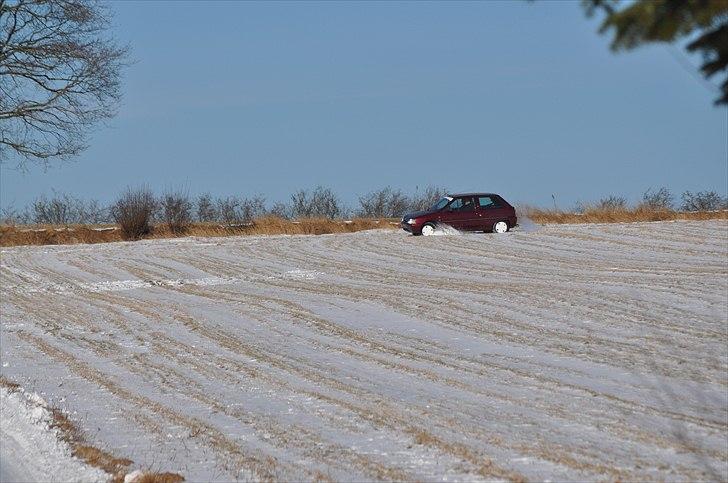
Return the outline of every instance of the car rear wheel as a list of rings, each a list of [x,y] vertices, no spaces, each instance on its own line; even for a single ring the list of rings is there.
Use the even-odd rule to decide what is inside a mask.
[[[504,221],[499,221],[494,224],[493,227],[492,231],[495,233],[504,233],[508,231],[509,229],[508,223]]]
[[[423,236],[429,236],[434,235],[436,229],[434,224],[432,223],[427,223],[425,224],[424,224],[421,231]]]

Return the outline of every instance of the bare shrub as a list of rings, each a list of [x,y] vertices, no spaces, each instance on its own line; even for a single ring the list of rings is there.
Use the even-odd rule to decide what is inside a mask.
[[[116,201],[112,208],[112,215],[115,222],[119,224],[124,239],[131,240],[135,240],[150,233],[152,228],[151,223],[156,207],[156,200],[154,195],[148,187],[141,187],[136,189],[128,188],[126,192]]]
[[[276,202],[268,211],[268,215],[279,218],[284,219],[289,219],[291,216],[291,208],[287,204],[280,202]]]
[[[693,193],[689,191],[685,191],[681,196],[682,202],[681,209],[684,211],[712,211],[724,209],[728,209],[728,197],[721,197],[718,193],[711,191]]]
[[[240,218],[239,213],[239,208],[240,202],[236,197],[230,196],[225,198],[218,198],[215,204],[218,216],[220,221],[227,224],[233,224],[239,221]]]
[[[331,189],[319,186],[311,193],[305,190],[300,190],[291,196],[292,205],[291,210],[292,216],[296,218],[314,218],[319,217],[333,219],[340,215],[342,211],[338,198]]]
[[[31,209],[33,222],[39,224],[50,224],[63,225],[71,223],[79,217],[79,201],[67,195],[62,195],[55,194],[50,199],[43,195],[37,198],[32,202]]]
[[[309,198],[309,193],[305,190],[302,189],[291,195],[291,213],[293,217],[298,218],[302,218],[309,217],[309,207],[310,203]]]
[[[18,214],[14,207],[0,207],[0,225],[13,226],[17,224]]]
[[[652,210],[654,211],[659,210],[672,210],[673,206],[673,200],[674,198],[672,194],[665,186],[655,191],[650,188],[643,194],[642,201],[639,206],[641,209]]]
[[[425,210],[429,208],[437,201],[448,194],[448,191],[442,187],[428,186],[423,192],[419,193],[416,191],[410,200],[409,209],[414,211]]]
[[[266,215],[265,202],[265,198],[259,195],[251,198],[239,198],[234,196],[230,196],[225,198],[218,198],[211,207],[211,213],[214,212],[216,220],[228,225],[233,225],[243,223],[250,223],[256,218]]]
[[[53,196],[49,198],[44,195],[34,200],[31,205],[28,213],[27,220],[37,224],[50,224],[59,225],[78,224],[101,223],[108,220],[108,215],[107,210],[100,205],[98,201],[94,200],[85,202],[68,194],[58,193],[54,192]]]
[[[320,216],[332,219],[338,216],[342,213],[342,208],[338,198],[331,189],[319,186],[314,191],[311,200],[312,215],[317,217]]]
[[[196,213],[197,221],[204,222],[211,222],[218,221],[219,217],[214,201],[209,193],[206,193],[199,196],[197,200]]]
[[[191,222],[192,204],[187,193],[182,191],[178,191],[165,193],[159,201],[160,214],[163,221],[173,234],[181,234],[186,232]]]
[[[610,195],[609,197],[603,198],[596,204],[595,208],[599,210],[614,211],[627,209],[627,202],[625,198],[620,196]]]
[[[356,212],[349,204],[345,203],[341,203],[340,206],[340,212],[339,217],[348,220],[356,216]]]
[[[410,202],[405,194],[400,190],[394,190],[387,186],[386,188],[371,192],[365,196],[359,197],[359,208],[356,213],[357,216],[364,217],[385,217],[390,218],[402,216],[408,210]]]
[[[0,208],[0,225],[7,225],[11,226],[16,225],[22,225],[31,223],[31,216],[27,208],[21,212],[17,210],[12,206],[8,206]]]
[[[240,219],[244,222],[250,222],[256,218],[265,215],[266,211],[265,206],[265,197],[258,195],[251,198],[242,198],[239,203],[240,209]]]
[[[92,200],[85,203],[83,207],[83,216],[79,223],[86,224],[96,224],[107,223],[111,221],[108,208],[103,206],[96,200]]]

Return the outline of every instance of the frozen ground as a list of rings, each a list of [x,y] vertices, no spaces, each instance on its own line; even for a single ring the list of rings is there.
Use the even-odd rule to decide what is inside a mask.
[[[422,238],[388,230],[336,235],[157,240],[131,243],[2,249],[1,258],[1,374],[69,413],[91,443],[135,462],[133,468],[178,472],[189,480],[230,479],[441,480],[521,479],[532,480],[728,480],[728,225],[725,221],[551,226],[534,232]]]

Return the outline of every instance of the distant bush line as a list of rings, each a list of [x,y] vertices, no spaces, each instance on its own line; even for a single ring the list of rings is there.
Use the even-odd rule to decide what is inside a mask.
[[[621,196],[611,195],[592,203],[578,202],[572,210],[566,211],[555,208],[547,209],[528,207],[523,207],[521,211],[538,223],[601,223],[672,220],[681,219],[693,219],[728,218],[728,197],[724,197],[713,191],[703,191],[694,193],[689,191],[682,192],[679,204],[675,202],[675,196],[665,187],[654,190],[649,189],[643,193],[641,200],[633,205],[628,204],[627,199]]]
[[[194,198],[183,190],[168,191],[157,197],[147,186],[127,190],[108,206],[104,206],[96,200],[86,201],[64,193],[54,193],[52,197],[42,196],[20,211],[10,207],[3,208],[0,214],[0,223],[7,225],[66,225],[119,223],[128,217],[132,210],[143,213],[149,223],[166,223],[176,232],[191,222],[231,224],[244,224],[265,216],[273,216],[284,219],[325,218],[329,219],[346,218],[387,218],[398,217],[408,211],[425,209],[446,194],[446,189],[432,186],[409,195],[388,187],[360,197],[356,208],[347,207],[331,189],[320,186],[309,190],[302,189],[291,195],[288,203],[275,203],[267,206],[265,197],[259,195],[250,197],[237,196],[213,197],[209,194],[202,194]]]
[[[185,190],[171,190],[156,196],[148,187],[129,188],[107,207],[95,200],[87,201],[62,193],[55,193],[50,197],[42,196],[20,211],[5,207],[0,214],[0,224],[7,226],[24,225],[51,225],[55,226],[115,224],[120,229],[120,238],[130,240],[159,235],[176,236],[189,234],[193,225],[205,225],[192,231],[198,234],[215,232],[216,227],[228,232],[237,227],[246,232],[273,233],[295,233],[351,231],[353,225],[340,229],[336,223],[325,223],[324,220],[359,219],[395,219],[407,212],[426,209],[448,192],[443,187],[431,186],[411,194],[388,187],[359,196],[357,207],[349,207],[329,188],[319,186],[313,189],[301,189],[290,196],[289,202],[268,204],[263,196],[244,197],[240,196],[214,197],[206,193],[193,198]],[[520,215],[527,215],[538,223],[558,223],[662,220],[679,218],[678,213],[710,212],[728,209],[728,199],[713,191],[685,192],[680,196],[680,203],[676,203],[674,195],[666,188],[647,190],[637,204],[630,206],[623,196],[611,195],[592,203],[578,203],[572,210],[544,209],[520,206]],[[320,222],[289,228],[274,220],[315,220]],[[253,221],[268,220],[252,230]],[[105,238],[115,239],[119,236],[105,234]],[[377,226],[361,222],[355,226]],[[66,235],[53,235],[59,239]],[[88,235],[90,239],[101,235]]]

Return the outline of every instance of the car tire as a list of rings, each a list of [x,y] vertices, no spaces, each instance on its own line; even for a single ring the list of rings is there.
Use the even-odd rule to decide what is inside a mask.
[[[505,221],[498,221],[493,225],[492,230],[493,233],[503,233],[508,232],[510,228],[508,223]]]
[[[424,236],[429,236],[434,235],[436,228],[435,224],[434,224],[430,222],[424,224],[421,230],[421,234]]]

